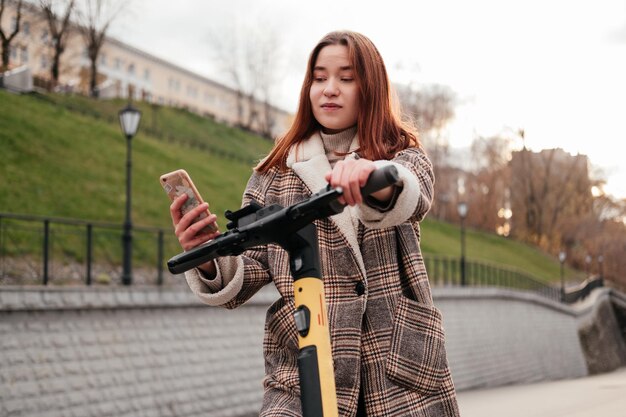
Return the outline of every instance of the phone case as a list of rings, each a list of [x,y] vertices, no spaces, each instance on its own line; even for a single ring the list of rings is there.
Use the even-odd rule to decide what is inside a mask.
[[[163,188],[168,195],[171,201],[184,193],[188,195],[188,198],[180,209],[183,216],[191,210],[204,202],[187,172],[182,169],[178,170],[164,174],[160,177],[160,181]],[[201,233],[215,232],[219,229],[214,224],[212,228],[210,225],[200,230]],[[193,220],[194,223],[206,217],[210,214],[209,209]]]

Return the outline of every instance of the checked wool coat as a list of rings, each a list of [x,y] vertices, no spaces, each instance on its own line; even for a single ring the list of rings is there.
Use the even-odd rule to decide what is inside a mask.
[[[378,166],[394,164],[398,169],[403,184],[392,209],[386,213],[366,204],[346,208],[342,213],[316,222],[327,303],[340,416],[355,416],[359,390],[363,390],[367,415],[385,417],[446,417],[459,415],[454,388],[446,356],[441,314],[433,304],[429,283],[419,246],[420,234],[419,223],[431,206],[434,180],[431,163],[420,149],[410,148],[400,152],[390,161],[375,161]],[[217,260],[218,276],[212,280],[205,279],[196,269],[185,274],[190,288],[207,304],[233,308],[242,304],[263,286],[273,281],[282,296],[267,311],[264,342],[266,370],[264,399],[260,415],[271,417],[301,416],[297,362],[298,350],[297,333],[293,319],[294,305],[293,285],[286,252],[276,244],[250,249],[238,257],[225,257]],[[287,160],[288,170],[282,173],[274,167],[264,174],[253,173],[244,194],[244,205],[253,199],[262,205],[279,204],[285,207],[300,201],[325,187],[324,174],[331,169],[318,133],[292,149]],[[352,140],[351,150],[358,148],[358,136]]]

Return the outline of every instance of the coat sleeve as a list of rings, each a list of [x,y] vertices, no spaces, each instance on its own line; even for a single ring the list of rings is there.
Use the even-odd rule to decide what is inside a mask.
[[[433,197],[434,177],[432,164],[421,148],[409,148],[400,152],[391,160],[374,161],[378,168],[388,165],[394,165],[398,170],[400,181],[400,191],[395,198],[394,206],[389,210],[382,211],[378,208],[365,204],[358,206],[356,212],[359,219],[367,228],[385,228],[402,224],[408,220],[412,222],[421,221],[430,209]]]
[[[249,249],[239,256],[229,256],[216,259],[217,275],[214,279],[206,279],[199,270],[195,268],[185,273],[185,277],[190,288],[204,303],[215,306],[221,306],[231,309],[243,304],[259,290],[271,281],[268,264],[267,244]],[[266,175],[260,175],[255,172],[250,179],[244,193],[242,207],[254,200],[263,206],[265,198],[265,191],[270,182]]]

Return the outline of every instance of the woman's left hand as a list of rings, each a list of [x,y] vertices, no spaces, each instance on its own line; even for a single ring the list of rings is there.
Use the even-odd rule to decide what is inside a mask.
[[[369,176],[376,168],[375,164],[367,159],[361,158],[359,159],[351,159],[338,161],[332,170],[325,175],[325,179],[333,187],[341,187],[343,191],[343,196],[339,198],[339,202],[352,206],[363,203],[363,199],[360,190],[366,183]],[[391,186],[372,194],[373,197],[379,200],[385,201],[392,197],[393,187]]]

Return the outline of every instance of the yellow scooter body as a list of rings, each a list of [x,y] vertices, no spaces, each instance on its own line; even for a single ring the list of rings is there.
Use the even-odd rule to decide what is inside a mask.
[[[329,326],[325,299],[323,281],[319,278],[308,277],[294,280],[295,303],[296,309],[295,317],[300,351],[298,362],[300,368],[303,412],[304,417],[338,417],[338,411]]]

